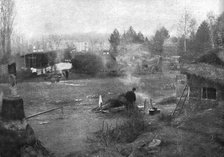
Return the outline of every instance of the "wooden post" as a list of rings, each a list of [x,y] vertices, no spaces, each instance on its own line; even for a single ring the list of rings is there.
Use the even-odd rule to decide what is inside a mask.
[[[144,111],[146,114],[148,109],[147,104],[147,99],[145,99],[144,104]]]
[[[23,99],[19,97],[5,97],[4,99],[3,97],[2,108],[2,118],[5,120],[23,120],[25,117],[23,102]]]

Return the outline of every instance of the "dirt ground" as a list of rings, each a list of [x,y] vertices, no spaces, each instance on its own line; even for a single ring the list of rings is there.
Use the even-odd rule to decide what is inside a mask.
[[[63,106],[63,112],[60,110],[45,114],[29,119],[29,122],[35,131],[37,136],[47,148],[53,152],[58,157],[62,157],[68,155],[69,153],[86,149],[88,145],[87,138],[92,136],[94,132],[98,130],[102,125],[103,121],[110,124],[115,124],[122,121],[125,118],[114,116],[107,118],[103,115],[95,113],[91,111],[98,103],[98,96],[102,95],[104,101],[128,90],[135,86],[137,87],[137,103],[142,104],[145,99],[153,98],[155,100],[161,97],[174,94],[174,89],[164,89],[163,87],[167,84],[174,83],[174,79],[172,75],[154,75],[152,76],[143,76],[140,78],[110,78],[98,79],[100,78],[63,81],[54,84],[47,82],[24,82],[18,84],[18,93],[23,99],[26,116],[57,107]],[[3,89],[4,93],[8,93],[6,84],[0,84],[0,87]],[[172,110],[174,106],[163,106],[162,110]]]

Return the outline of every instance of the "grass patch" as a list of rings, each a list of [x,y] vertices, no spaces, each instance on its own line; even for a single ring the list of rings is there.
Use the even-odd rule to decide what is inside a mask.
[[[177,103],[177,98],[175,96],[172,96],[164,98],[162,100],[157,103],[157,104],[162,105],[172,104]]]
[[[161,113],[160,115],[159,113],[158,120],[160,122],[165,122],[165,123],[170,125],[173,119],[171,115],[166,113]]]
[[[170,127],[164,127],[159,133],[158,137],[162,140],[161,150],[156,155],[156,157],[184,157],[194,157],[198,156],[211,157],[217,157],[222,156],[223,152],[223,149],[213,142],[211,140],[209,137],[198,134],[193,133],[186,131],[180,130]]]

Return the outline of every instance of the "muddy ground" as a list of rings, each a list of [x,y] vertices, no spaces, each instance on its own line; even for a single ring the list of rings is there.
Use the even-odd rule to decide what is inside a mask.
[[[29,119],[29,122],[34,129],[37,136],[47,148],[53,152],[58,157],[62,157],[68,155],[69,153],[87,149],[88,144],[87,139],[94,135],[92,134],[101,128],[103,122],[111,124],[121,123],[125,118],[121,116],[112,115],[108,116],[90,111],[98,105],[98,96],[102,95],[104,101],[128,90],[135,86],[137,87],[137,104],[143,104],[145,99],[153,98],[155,100],[165,96],[174,94],[175,90],[172,88],[164,89],[165,85],[174,83],[174,75],[170,75],[156,74],[158,75],[145,76],[130,78],[105,78],[101,79],[97,78],[63,81],[54,84],[47,82],[24,82],[18,84],[18,93],[24,100],[24,104],[26,116],[57,107],[63,106],[63,112],[60,110],[55,111]],[[160,106],[161,109],[166,112],[171,112],[175,106]],[[0,84],[1,90],[2,88],[7,95],[8,92],[6,84]]]

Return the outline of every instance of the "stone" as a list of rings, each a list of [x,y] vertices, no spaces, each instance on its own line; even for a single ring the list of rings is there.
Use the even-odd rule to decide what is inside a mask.
[[[148,148],[153,148],[159,146],[161,144],[161,140],[157,139],[154,139],[148,144]]]
[[[21,157],[38,157],[38,154],[37,153],[32,146],[26,146],[28,147],[23,147],[21,150]]]

